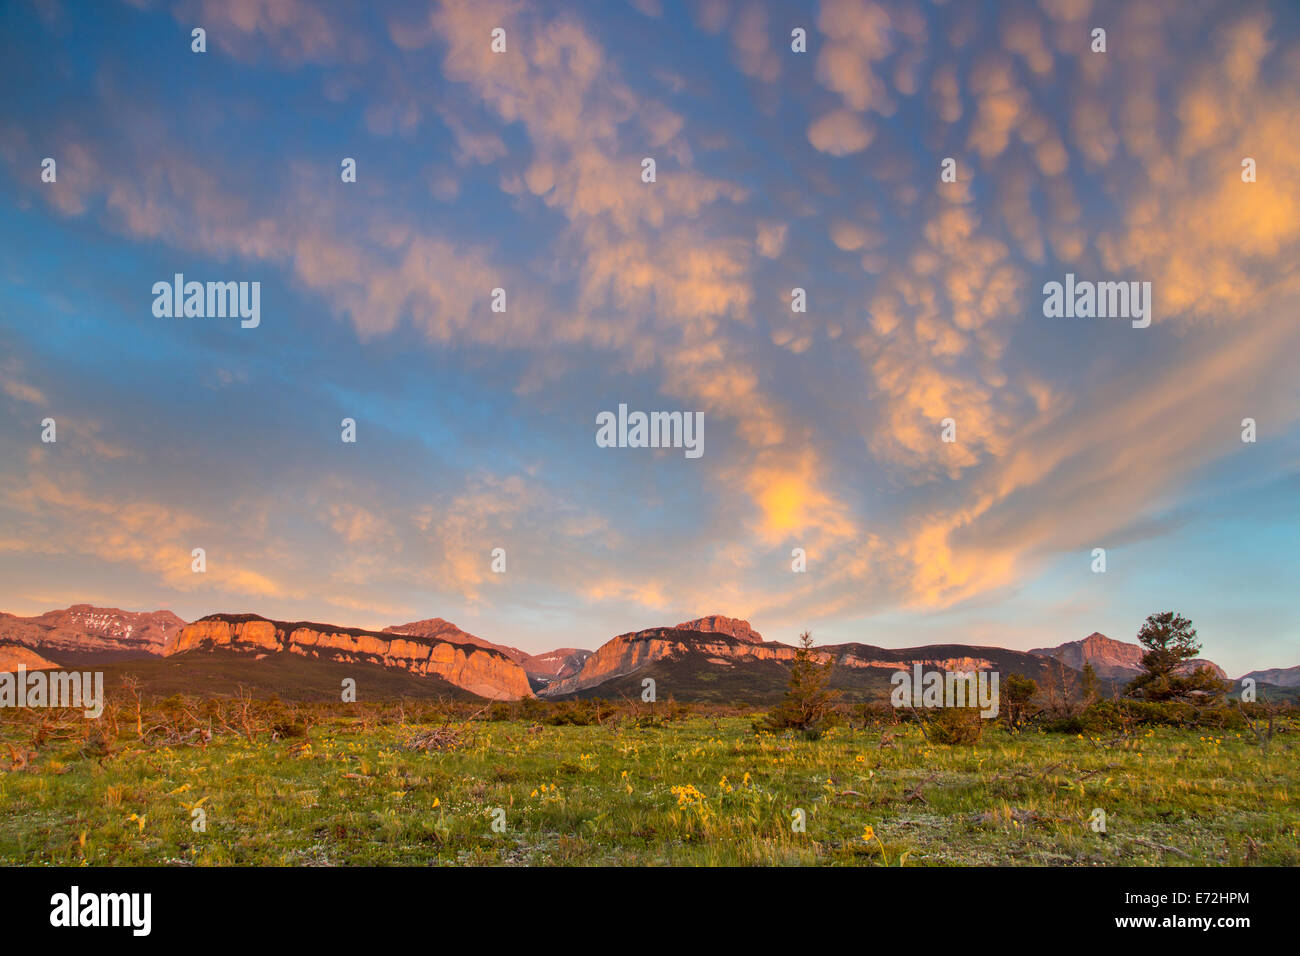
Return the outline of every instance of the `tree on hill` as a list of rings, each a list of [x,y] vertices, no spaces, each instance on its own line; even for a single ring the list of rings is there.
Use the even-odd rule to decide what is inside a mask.
[[[1201,646],[1191,621],[1174,612],[1162,612],[1148,616],[1136,637],[1146,651],[1141,659],[1142,672],[1129,683],[1125,693],[1152,701],[1186,700],[1194,696],[1222,694],[1225,685],[1207,665],[1190,673],[1180,672],[1180,666],[1200,655]]]
[[[799,647],[792,665],[788,687],[782,700],[765,718],[759,728],[771,731],[797,729],[812,739],[817,739],[833,720],[835,693],[827,688],[833,672],[834,660],[830,659],[824,664],[818,661],[814,651],[811,633],[806,631],[799,637]]]

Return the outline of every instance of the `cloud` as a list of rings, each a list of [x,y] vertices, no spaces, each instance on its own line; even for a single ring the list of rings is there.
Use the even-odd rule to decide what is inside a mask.
[[[779,258],[785,246],[788,230],[788,224],[783,222],[759,222],[757,226],[756,248],[760,256],[771,259]]]
[[[762,3],[752,0],[742,7],[734,23],[732,36],[735,60],[739,69],[745,74],[766,83],[776,82],[782,75],[782,59],[771,49],[770,40],[772,30],[766,10]]]
[[[877,64],[888,56],[893,49],[890,16],[881,5],[865,0],[825,0],[818,15],[818,27],[825,37],[816,61],[816,74],[819,81],[829,89],[839,94],[848,109],[859,112],[875,111],[884,115],[892,114],[894,105],[877,70]]]
[[[362,58],[367,48],[358,33],[343,28],[317,4],[302,0],[184,0],[174,10],[177,22],[187,27],[198,24],[207,31],[209,43],[233,58],[247,62],[255,60],[259,51],[291,65],[309,62],[319,63]]]
[[[179,592],[206,589],[226,594],[259,597],[284,596],[288,591],[281,583],[245,564],[217,545],[225,536],[213,524],[188,511],[152,500],[97,496],[77,486],[89,484],[83,476],[64,473],[56,481],[36,467],[20,481],[10,479],[0,486],[0,507],[10,512],[16,533],[0,542],[0,550],[25,554],[76,555],[89,556],[106,563],[131,565],[147,573],[157,583]],[[206,574],[192,571],[192,548],[205,547],[208,552]]]
[[[156,118],[176,104],[130,67],[99,60],[86,114],[6,122],[0,154],[31,216],[137,241],[122,253],[210,261],[285,282],[284,331],[310,336],[334,316],[352,324],[362,377],[391,360],[394,380],[371,385],[394,403],[413,368],[457,366],[455,397],[469,405],[506,395],[500,430],[464,450],[470,471],[448,470],[415,494],[392,476],[311,479],[285,504],[243,487],[222,501],[185,504],[163,477],[154,495],[129,480],[146,474],[120,417],[67,412],[68,448],[88,450],[64,476],[39,449],[5,471],[6,547],[92,557],[189,593],[216,586],[252,596],[308,593],[307,553],[334,606],[362,609],[447,602],[522,608],[631,602],[660,614],[689,603],[689,615],[723,603],[791,623],[825,614],[935,608],[1018,593],[1053,556],[1158,525],[1159,513],[1187,501],[1200,474],[1242,452],[1232,433],[1246,409],[1283,434],[1294,425],[1282,382],[1296,343],[1284,320],[1300,245],[1300,165],[1290,149],[1300,75],[1292,26],[1254,9],[1209,12],[1117,7],[1111,54],[1092,56],[1085,41],[1093,5],[1076,0],[1018,4],[987,22],[961,4],[932,15],[913,3],[830,0],[817,9],[811,83],[787,75],[780,9],[747,0],[688,8],[721,56],[726,84],[707,69],[641,74],[642,61],[607,23],[580,6],[455,1],[388,12],[378,37],[349,9],[294,3],[189,4],[177,18],[207,22],[214,53],[264,69],[266,103],[211,92],[243,137],[200,151],[188,126],[165,136]],[[593,403],[625,392],[707,415],[709,453],[653,503],[652,484],[609,487],[565,441]],[[1063,269],[1153,282],[1156,321],[1148,331],[1043,322],[1038,288]],[[263,121],[300,102],[311,131],[290,157],[256,152]],[[15,372],[2,380],[18,418],[66,394],[56,379]],[[372,150],[355,189],[338,190],[336,140]],[[657,32],[678,12],[641,0],[607,14]],[[785,115],[807,116],[806,139],[818,153],[871,160],[830,163],[773,131]],[[213,541],[210,577],[196,583],[187,558],[195,537]],[[57,186],[33,185],[39,142],[60,159]],[[489,552],[498,540],[528,577],[492,575]],[[232,499],[255,516],[226,537],[220,509]],[[959,183],[936,183],[935,157],[959,157]],[[791,575],[789,549],[806,548],[817,574]],[[787,289],[810,288],[811,312],[790,314]],[[491,53],[490,29],[504,25],[510,53]],[[1259,182],[1240,182],[1241,157],[1258,160]],[[495,286],[510,296],[506,314],[487,308]],[[657,182],[640,181],[643,157],[656,158]],[[940,441],[942,419],[956,421],[957,442]],[[268,362],[301,358],[268,342]],[[317,87],[328,118],[310,111]]]
[[[836,156],[846,156],[866,149],[873,139],[873,131],[858,115],[847,110],[840,109],[824,115],[813,121],[807,129],[808,140],[816,150]]]

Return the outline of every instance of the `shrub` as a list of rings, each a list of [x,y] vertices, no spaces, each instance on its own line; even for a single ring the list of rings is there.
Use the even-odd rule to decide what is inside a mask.
[[[1130,699],[1096,701],[1078,715],[1066,717],[1044,723],[1043,728],[1046,732],[1076,734],[1096,734],[1120,732],[1138,727],[1159,726],[1221,730],[1243,730],[1249,725],[1240,712],[1224,706],[1200,706],[1186,701],[1153,701]]]
[[[555,726],[569,725],[574,726],[586,726],[594,724],[601,724],[615,714],[615,708],[606,701],[598,699],[579,699],[560,702],[546,715],[541,719],[543,723]]]
[[[974,745],[981,739],[987,722],[982,716],[979,708],[945,707],[936,709],[925,719],[925,729],[926,737],[931,743],[949,745]]]
[[[1008,677],[1000,693],[1000,716],[1007,729],[1014,733],[1019,731],[1029,722],[1031,701],[1037,692],[1037,683],[1032,679],[1019,674],[1011,673]]]

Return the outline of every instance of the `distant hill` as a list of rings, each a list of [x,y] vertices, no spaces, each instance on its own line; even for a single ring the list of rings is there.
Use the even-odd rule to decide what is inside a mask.
[[[1260,684],[1267,684],[1287,688],[1300,688],[1300,665],[1288,668],[1278,668],[1252,671],[1239,678],[1238,682],[1248,678],[1253,679]]]
[[[1061,644],[1056,647],[1031,649],[1030,654],[1056,658],[1068,666],[1080,671],[1090,662],[1099,677],[1114,680],[1128,680],[1141,672],[1141,659],[1145,651],[1140,645],[1111,639],[1095,631],[1083,640]],[[1190,672],[1208,665],[1220,678],[1227,679],[1227,673],[1215,663],[1201,658],[1197,658],[1180,664],[1179,671]]]
[[[172,652],[177,637],[185,622],[171,611],[135,612],[78,604],[62,610],[55,610],[33,617],[21,617],[0,611],[0,639],[23,644],[66,664],[103,662],[145,656],[164,656]]]

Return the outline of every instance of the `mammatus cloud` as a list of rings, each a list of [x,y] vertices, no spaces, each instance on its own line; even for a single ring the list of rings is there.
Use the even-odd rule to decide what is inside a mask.
[[[380,475],[322,473],[278,521],[325,536],[348,558],[318,566],[302,557],[317,539],[286,537],[273,564],[237,534],[215,583],[235,595],[306,594],[312,573],[331,581],[335,606],[410,606],[424,592],[479,605],[537,599],[490,571],[487,553],[499,537],[538,586],[580,603],[622,602],[785,616],[943,608],[1028,585],[1043,562],[1117,534],[1180,500],[1195,475],[1241,449],[1230,440],[1244,409],[1282,429],[1295,421],[1283,389],[1300,232],[1300,162],[1288,147],[1297,124],[1298,48],[1263,7],[1212,12],[1053,0],[1013,7],[986,21],[954,5],[828,0],[808,12],[809,53],[791,53],[784,10],[755,2],[696,4],[677,26],[660,4],[641,0],[621,12],[642,29],[679,29],[717,55],[712,67],[652,72],[580,5],[464,1],[385,9],[377,32],[350,7],[246,1],[162,6],[176,23],[205,22],[214,61],[318,86],[328,134],[270,158],[208,151],[159,134],[158,109],[137,105],[131,67],[107,63],[84,121],[6,117],[0,155],[23,201],[55,223],[80,223],[149,251],[282,278],[304,335],[337,321],[368,357],[402,342],[407,363],[463,356],[468,376],[535,403],[551,436],[585,430],[613,387],[705,413],[710,450],[696,468],[663,478],[709,520],[696,528],[628,524],[622,515],[655,508],[638,498],[586,500],[605,486],[556,453],[528,471],[508,422],[486,460],[433,478],[418,496]],[[220,527],[219,515],[143,492],[124,510],[89,489],[129,475],[135,448],[109,413],[71,408],[66,427],[85,456],[65,475],[40,453],[10,467],[5,504],[20,521],[7,549],[52,548],[134,566],[169,587],[190,590],[188,537]],[[1151,281],[1155,321],[1146,331],[1044,324],[1039,288],[1067,271]],[[29,419],[63,395],[26,364],[5,369],[4,399]],[[338,188],[339,157],[360,152],[365,172],[351,193]],[[44,189],[29,173],[46,149],[59,155],[60,181]],[[365,154],[420,153],[413,177]],[[1111,50],[1091,53],[1087,25],[1105,15]],[[790,573],[793,547],[805,548],[817,573]],[[723,101],[738,89],[762,91],[762,107]],[[270,515],[267,500],[242,488],[233,496]],[[1177,43],[1190,35],[1213,37],[1191,57]],[[487,38],[505,27],[509,52],[493,54]],[[791,311],[792,288],[809,292],[810,310]],[[508,291],[508,311],[488,308],[495,287]],[[1241,181],[1243,157],[1257,161],[1258,181]],[[939,180],[942,159],[956,160],[956,182]],[[259,112],[230,93],[232,117]],[[656,160],[655,182],[641,180],[644,158]],[[944,420],[955,422],[955,442],[939,439]]]

